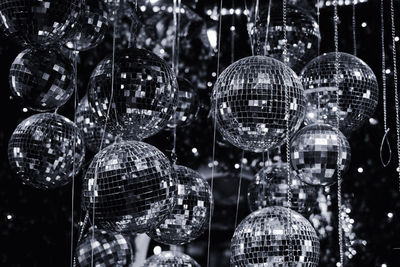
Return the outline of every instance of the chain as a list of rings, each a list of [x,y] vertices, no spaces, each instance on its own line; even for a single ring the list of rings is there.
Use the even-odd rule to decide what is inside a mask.
[[[354,0],[353,0],[352,7],[352,24],[353,42],[353,55],[356,56],[357,56],[357,51],[356,34],[356,5]]]
[[[340,116],[339,112],[336,112],[336,134],[338,142],[337,151],[337,166],[336,170],[337,174],[338,190],[337,188],[338,208],[338,234],[339,244],[340,262],[340,266],[343,267],[344,265],[344,255],[343,238],[343,234],[342,225],[343,225],[341,213],[342,209],[342,190],[341,185],[342,181],[341,174],[341,142],[339,138],[340,131],[339,133],[340,123]],[[334,0],[334,34],[335,56],[335,85],[337,89],[336,96],[336,104],[339,109],[340,98],[339,93],[340,88],[339,87],[339,56],[340,58],[339,51],[338,21],[339,20],[337,4],[337,0]]]
[[[260,27],[259,29],[257,26],[260,22],[259,5],[259,0],[256,0],[255,5],[254,22],[253,32],[254,32],[257,41],[257,45],[256,47],[257,51],[255,52],[257,56],[258,54],[259,56],[261,47],[260,39],[260,35],[259,37],[261,25],[259,25]]]
[[[254,28],[250,29],[251,28],[247,27],[251,47],[252,55],[254,55],[254,48],[253,31],[252,33],[253,29]],[[251,22],[250,15],[250,12],[248,8],[247,1],[248,0],[244,0],[245,10],[247,13],[247,17],[246,15],[248,26]]]
[[[267,54],[268,38],[269,32],[270,20],[270,16],[272,1],[274,0],[269,0],[268,6],[268,10],[267,21],[265,34],[264,49],[264,56],[268,55]]]
[[[394,82],[395,100],[396,122],[397,147],[398,157],[398,167],[397,169],[399,177],[399,192],[400,190],[400,133],[399,106],[398,87],[397,66],[396,48],[395,31],[394,5],[393,0],[391,0],[391,29],[393,52],[393,74]]]
[[[388,138],[388,134],[390,130],[387,126],[387,104],[386,81],[386,67],[385,60],[386,62],[385,51],[385,42],[384,37],[385,39],[384,28],[384,0],[380,0],[380,7],[381,29],[381,37],[382,67],[382,80],[383,102],[383,110],[384,114],[383,118],[384,122],[384,135],[381,142],[380,151],[380,156],[381,162],[384,167],[388,166],[391,161],[392,153],[390,143]],[[386,142],[386,146],[387,144],[389,155],[389,156],[386,162],[383,158],[383,147]]]

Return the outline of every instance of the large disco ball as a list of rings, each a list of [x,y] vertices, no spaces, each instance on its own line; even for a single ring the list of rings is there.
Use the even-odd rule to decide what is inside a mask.
[[[0,2],[0,27],[3,28],[5,33],[22,45],[29,45],[33,47],[53,45],[63,45],[73,33],[77,30],[76,26],[81,8],[81,0],[62,0],[52,1],[32,0],[28,1],[14,0],[5,0]]]
[[[287,164],[282,162],[277,162],[262,168],[256,175],[254,179],[248,188],[248,203],[251,211],[255,211],[266,207],[277,206],[288,207],[288,199]],[[308,185],[301,181],[294,171],[290,170],[291,180],[291,188],[292,194],[291,209],[307,217],[317,208],[317,202],[318,192],[316,187]]]
[[[134,48],[130,48],[117,53],[115,57],[114,85],[113,96],[112,95],[112,60],[110,56],[102,60],[95,69],[90,78],[88,96],[89,101],[104,124],[107,121],[110,131],[116,135],[119,134],[124,139],[128,139],[141,140],[157,133],[165,127],[173,115],[177,100],[177,92],[178,90],[176,78],[170,66],[163,60],[152,53],[145,50]],[[111,111],[108,111],[110,104],[111,100]]]
[[[71,181],[73,176],[77,175],[84,161],[85,147],[82,134],[75,124],[68,119],[60,115],[53,113],[36,114],[26,119],[19,124],[10,138],[8,146],[8,158],[12,169],[21,179],[23,183],[41,189],[56,188],[67,184]]]
[[[83,181],[83,206],[90,213],[94,212],[95,224],[102,228],[120,232],[135,232],[142,233],[147,231],[159,224],[171,211],[174,205],[174,198],[176,194],[175,177],[171,176],[171,166],[169,160],[156,148],[146,143],[135,141],[124,141],[115,143],[100,151],[94,158],[90,164]]]
[[[313,16],[306,11],[296,6],[287,5],[287,26],[286,30],[287,38],[287,64],[298,74],[308,62],[318,54],[318,48],[320,40],[320,35],[319,26]],[[284,47],[284,32],[282,10],[282,3],[273,3],[270,12],[270,16],[268,16],[268,4],[261,5],[259,19],[254,29],[255,40],[254,41],[256,54],[269,56],[284,62],[284,57],[283,53]]]
[[[82,132],[85,140],[85,145],[92,151],[97,153],[100,149],[105,147],[113,143],[116,138],[106,130],[104,126],[99,122],[98,117],[95,111],[88,101],[86,94],[79,103],[76,112],[76,123],[78,127]]]
[[[106,6],[102,1],[94,0],[85,0],[85,4],[83,6],[77,25],[76,24],[77,29],[74,34],[66,44],[68,48],[78,51],[83,51],[88,50],[95,47],[103,41],[104,37],[109,25],[108,11]]]
[[[48,111],[56,109],[66,103],[73,93],[74,89],[74,72],[72,62],[56,50],[41,50],[25,49],[16,57],[11,66],[9,74],[9,82],[13,94],[20,98],[26,106],[33,110],[40,111]]]
[[[317,267],[319,260],[320,246],[317,234],[310,222],[297,212],[291,211],[291,216],[289,216],[289,210],[283,207],[275,206],[265,208],[254,212],[247,216],[239,225],[236,229],[231,242],[231,266],[237,267],[258,266],[265,266],[269,267],[280,266]],[[293,246],[293,258],[289,259],[289,243],[291,242]],[[290,233],[289,224],[291,220],[292,225],[291,229],[292,237],[290,241]]]
[[[232,144],[242,149],[255,152],[265,151],[279,146],[285,139],[286,133],[285,98],[285,90],[288,91],[290,109],[289,114],[289,132],[293,133],[301,126],[305,111],[305,103],[304,92],[300,80],[294,72],[283,63],[272,58],[261,56],[253,56],[241,59],[230,65],[218,78],[213,90],[212,99],[212,104],[218,129],[224,138]]]
[[[199,105],[197,97],[197,92],[194,88],[193,84],[184,78],[179,77],[177,78],[179,87],[178,94],[178,99],[175,114],[170,120],[167,127],[173,128],[177,126],[186,126],[190,124],[195,118],[197,114],[199,109]]]
[[[302,80],[305,90],[305,94],[307,101],[305,123],[309,124],[320,122],[336,126],[336,114],[339,113],[340,119],[340,130],[348,134],[361,126],[365,120],[372,116],[378,103],[379,91],[377,79],[370,67],[362,60],[350,54],[339,52],[339,109],[337,106],[337,90],[335,78],[336,77],[335,62],[335,52],[326,54],[322,55],[308,63],[302,72]]]
[[[144,267],[200,267],[200,266],[194,259],[187,255],[177,251],[164,251],[159,254],[151,256],[151,257],[147,259],[143,266]]]
[[[291,164],[293,168],[304,182],[313,185],[328,186],[336,182],[337,162],[340,157],[340,169],[344,172],[348,169],[351,157],[350,146],[345,136],[339,131],[337,135],[337,129],[327,124],[313,124],[303,128],[295,134],[291,142],[290,148]]]
[[[75,251],[78,267],[103,266],[110,266],[127,267],[132,266],[134,255],[129,239],[120,234],[98,229],[91,229],[79,243]]]
[[[197,238],[207,229],[211,210],[213,207],[213,197],[208,183],[198,172],[186,167],[178,165],[174,167],[174,174],[177,179],[177,185],[178,191],[175,200],[175,206],[172,211],[159,225],[147,233],[154,240],[161,243],[168,244],[181,245],[192,241]]]

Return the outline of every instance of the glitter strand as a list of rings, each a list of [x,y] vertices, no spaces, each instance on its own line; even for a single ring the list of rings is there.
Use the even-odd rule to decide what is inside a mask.
[[[242,153],[240,167],[240,171],[239,182],[237,194],[236,208],[235,217],[234,229],[236,229],[237,225],[238,218],[238,214],[240,203],[241,188],[242,184],[243,172],[243,166],[244,154],[244,150],[242,150]]]
[[[357,50],[356,33],[356,6],[355,1],[353,1],[352,6],[352,25],[353,43],[353,55],[356,56],[357,56]]]
[[[265,35],[264,50],[264,56],[268,55],[267,54],[268,35],[269,35],[270,18],[271,9],[272,1],[274,0],[269,0],[268,7],[268,13],[267,18],[266,31]],[[260,39],[259,37],[258,39]]]

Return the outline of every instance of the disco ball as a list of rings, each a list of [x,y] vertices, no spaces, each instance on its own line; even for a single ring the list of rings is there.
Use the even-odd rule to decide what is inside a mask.
[[[110,118],[107,121],[110,131],[115,134],[120,134],[123,139],[128,139],[141,140],[157,133],[165,127],[170,119],[173,115],[177,100],[177,82],[174,74],[170,66],[163,60],[152,53],[145,50],[134,48],[130,48],[117,53],[115,58],[114,92],[112,99],[111,109],[109,113],[108,111],[111,99],[112,63],[111,57],[107,57],[101,61],[95,69],[90,77],[88,99],[90,103],[94,108],[102,123],[105,123],[108,113]]]
[[[207,229],[210,215],[210,211],[213,207],[213,200],[211,191],[207,182],[198,172],[186,167],[178,165],[174,167],[174,173],[177,179],[177,184],[178,192],[175,201],[175,206],[171,213],[155,228],[148,232],[148,235],[154,240],[161,243],[168,244],[181,245],[192,241],[197,238]]]
[[[98,229],[91,229],[82,240],[78,243],[75,253],[78,265],[79,267],[102,266],[108,266],[127,267],[132,266],[134,255],[129,239],[120,234]]]
[[[289,210],[283,207],[275,206],[265,208],[254,212],[247,216],[239,225],[236,229],[231,242],[231,266],[239,267],[256,266],[267,266],[269,267],[278,266],[317,267],[319,260],[320,246],[317,234],[308,220],[295,211],[291,211],[291,216],[289,217]],[[290,217],[292,223],[292,234],[293,254],[294,258],[289,259],[290,230],[289,230]]]
[[[69,37],[77,30],[75,26],[78,21],[81,5],[81,0],[62,0],[52,1],[32,0],[28,1],[16,0],[5,0],[0,2],[0,27],[4,29],[4,32],[20,44],[34,47],[64,44]]]
[[[248,188],[248,202],[250,210],[253,211],[267,207],[276,206],[288,207],[288,198],[287,194],[288,190],[287,175],[287,168],[286,163],[279,162],[267,166],[261,169],[256,175],[250,186]],[[292,196],[291,209],[305,216],[309,216],[315,209],[317,205],[317,201],[318,193],[317,188],[306,184],[301,181],[294,171],[291,171],[291,184]]]
[[[326,124],[312,124],[298,131],[292,139],[290,148],[291,160],[291,164],[293,168],[297,173],[302,181],[309,184],[314,185],[328,186],[336,182],[336,176],[338,156],[338,150],[340,146],[340,169],[344,172],[348,169],[351,157],[350,146],[346,138],[340,131],[338,136],[335,128]]]
[[[319,56],[313,60],[306,66],[302,72],[302,80],[305,90],[305,94],[307,101],[305,123],[309,124],[320,122],[336,126],[336,115],[339,111],[340,121],[340,129],[345,133],[349,133],[360,127],[366,119],[373,115],[378,102],[379,95],[379,91],[377,79],[373,72],[367,64],[355,56],[345,53],[339,53],[339,109],[337,105],[336,89],[335,52]]]
[[[213,110],[215,110],[217,127],[224,138],[232,144],[242,149],[255,152],[265,151],[279,146],[285,139],[286,133],[285,98],[285,90],[288,90],[290,107],[289,126],[290,133],[295,132],[301,125],[305,110],[305,102],[303,89],[300,80],[292,70],[280,61],[262,56],[253,56],[241,59],[235,62],[222,72],[214,86],[212,100]]]
[[[154,255],[147,259],[143,266],[144,267],[200,267],[200,266],[194,259],[187,255],[177,251],[164,251],[157,255]]]
[[[102,1],[90,0],[86,0],[80,15],[78,24],[76,26],[77,30],[67,43],[66,46],[71,49],[79,51],[83,51],[88,50],[95,47],[103,41],[106,32],[109,25],[108,12],[106,7]]]
[[[287,38],[287,64],[298,74],[308,62],[318,54],[318,48],[321,37],[320,35],[319,26],[313,16],[306,11],[296,6],[287,5],[287,26],[286,30]],[[284,47],[284,32],[282,10],[282,3],[275,3],[271,5],[270,16],[268,16],[268,4],[264,4],[260,9],[259,19],[254,30],[255,39],[254,41],[256,54],[269,56],[284,62],[284,57],[283,53]]]
[[[53,113],[36,114],[26,119],[19,124],[10,138],[8,146],[8,158],[12,169],[21,179],[23,183],[41,189],[56,188],[67,184],[71,181],[73,176],[78,174],[84,160],[85,150],[82,134],[75,124],[68,119],[60,115]]]
[[[121,232],[135,232],[142,233],[147,231],[159,224],[171,211],[174,205],[174,198],[176,194],[175,179],[171,174],[171,166],[168,159],[156,148],[146,143],[135,141],[121,141],[113,144],[105,148],[95,155],[86,173],[83,183],[83,206],[91,214],[94,210],[95,225],[105,229]]]
[[[177,126],[186,126],[190,124],[194,120],[197,115],[199,108],[197,97],[197,93],[194,88],[193,84],[186,79],[177,77],[179,87],[178,94],[178,100],[176,109],[175,114],[170,120],[167,127],[174,128]]]
[[[53,110],[65,104],[74,92],[74,73],[73,66],[69,59],[65,57],[60,53],[54,50],[39,50],[25,49],[16,57],[11,66],[9,74],[9,81],[12,92],[23,101],[26,106],[35,111],[48,111]]]
[[[104,129],[104,125],[100,124],[98,120],[98,116],[93,108],[89,103],[87,99],[87,95],[85,95],[80,102],[76,110],[76,124],[83,134],[86,146],[92,151],[97,153],[101,147],[103,148],[113,143],[116,138],[106,130],[108,129]]]

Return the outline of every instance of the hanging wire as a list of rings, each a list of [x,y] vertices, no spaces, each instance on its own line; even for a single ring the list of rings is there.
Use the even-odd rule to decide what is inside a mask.
[[[217,108],[218,107],[214,106],[213,111],[214,115],[213,132],[213,138],[212,159],[211,181],[210,189],[212,194],[213,194],[214,182],[215,162],[216,140],[216,122]],[[217,54],[217,66],[216,75],[217,79],[218,79],[220,72],[220,56],[221,40],[222,18],[222,13],[221,13],[223,5],[223,0],[220,0],[219,17],[218,35]],[[211,208],[210,206],[209,227],[208,232],[207,253],[207,267],[209,267],[210,261],[210,255],[211,239],[211,235],[212,215]]]
[[[382,81],[383,103],[383,110],[384,114],[383,118],[384,122],[384,134],[381,142],[380,149],[380,158],[381,162],[384,167],[387,167],[391,161],[392,156],[392,152],[388,136],[388,134],[390,130],[387,125],[387,106],[386,79],[386,62],[385,49],[384,18],[384,0],[380,0],[380,8],[381,30],[381,44],[382,60],[381,64],[382,64]],[[386,143],[387,146],[389,155],[387,160],[385,161],[383,157],[383,147]]]
[[[250,42],[252,55],[254,56],[254,42],[253,37],[254,31],[253,33],[254,27],[256,25],[252,25],[254,26],[250,28],[248,27],[247,28],[248,33]],[[244,0],[245,9],[247,16],[246,14],[247,22],[248,26],[250,25],[251,25],[251,21],[250,10],[248,9],[247,0]]]
[[[268,3],[268,11],[267,18],[266,31],[265,35],[264,50],[264,54],[262,55],[266,56],[267,54],[268,38],[269,33],[270,19],[271,8],[272,2],[274,0],[269,0]]]
[[[320,100],[320,93],[317,93],[317,115],[316,113],[317,119],[318,122],[320,118],[320,113],[319,111],[321,107]],[[320,0],[316,0],[317,16],[317,23],[320,30],[320,6],[319,4]],[[318,82],[318,88],[322,87],[321,86],[321,79],[320,75],[321,71],[320,70],[320,61],[318,61],[318,75],[319,73]],[[317,46],[317,55],[319,58],[321,49],[320,45],[320,41],[319,39]]]
[[[337,155],[337,168],[336,168],[338,188],[337,190],[338,206],[338,232],[339,246],[340,262],[340,266],[343,267],[344,265],[344,258],[343,235],[343,228],[342,215],[341,217],[342,211],[342,187],[341,182],[342,184],[341,169],[341,143],[338,138]],[[340,98],[339,93],[339,62],[340,56],[339,52],[338,25],[339,17],[338,15],[337,0],[334,0],[334,35],[335,57],[335,75],[336,97],[336,104],[339,108],[339,102]],[[339,112],[336,112],[336,127],[335,129],[336,133],[337,138],[340,134],[339,130],[340,124],[340,116]]]
[[[237,194],[236,207],[235,218],[234,229],[236,229],[238,220],[238,215],[240,203],[241,188],[242,184],[243,172],[243,168],[244,154],[244,150],[242,150],[242,153],[240,167],[240,171],[239,182]]]
[[[391,27],[392,43],[393,49],[392,47],[393,59],[393,70],[394,86],[395,100],[396,122],[396,128],[397,144],[398,162],[398,166],[397,170],[399,177],[399,192],[400,190],[400,123],[399,104],[398,87],[397,66],[396,45],[395,30],[394,5],[393,0],[391,0]]]
[[[285,88],[285,99],[286,135],[286,158],[287,180],[288,187],[287,191],[288,207],[287,207],[289,222],[288,220],[289,240],[289,244],[288,248],[289,252],[289,262],[292,263],[294,262],[293,244],[292,221],[292,214],[291,210],[292,204],[292,182],[291,177],[290,154],[290,130],[289,123],[290,113],[289,88],[287,85]],[[286,65],[288,61],[287,52],[287,0],[283,0],[282,5],[283,36],[284,37],[283,50],[283,56],[284,62]]]
[[[356,56],[357,56],[357,51],[356,34],[356,5],[355,1],[353,1],[352,6],[352,25],[353,43],[353,55]]]
[[[231,19],[231,54],[231,63],[233,63],[235,59],[235,38],[236,34],[235,21],[235,13],[233,13]],[[232,0],[232,10],[235,10],[235,0]]]
[[[256,46],[257,51],[255,51],[255,54],[259,55],[260,53],[260,39],[258,35],[259,34],[259,30],[257,27],[258,24],[260,20],[259,9],[259,0],[256,0],[255,4],[254,13],[254,23],[252,31],[257,40],[257,48]],[[253,49],[254,51],[254,48]]]

